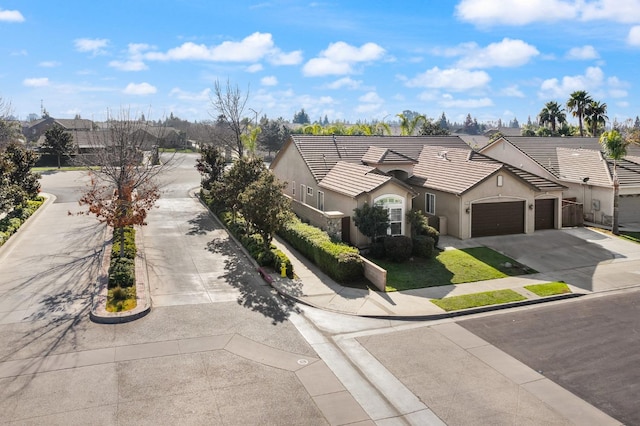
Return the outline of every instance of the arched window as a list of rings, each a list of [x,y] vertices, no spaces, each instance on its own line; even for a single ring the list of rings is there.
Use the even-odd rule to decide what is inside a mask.
[[[403,235],[404,223],[404,198],[397,195],[389,194],[378,197],[374,201],[374,205],[378,205],[381,206],[387,210],[389,218],[390,226],[387,231],[387,235]]]

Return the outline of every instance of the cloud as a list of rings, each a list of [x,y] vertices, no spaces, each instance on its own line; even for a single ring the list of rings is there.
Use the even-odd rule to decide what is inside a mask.
[[[263,70],[263,65],[259,63],[255,63],[257,64],[252,64],[247,67],[246,70],[247,72],[252,73],[258,72]]]
[[[555,78],[548,79],[543,81],[538,92],[538,96],[542,99],[566,99],[573,92],[577,90],[585,90],[592,93],[600,90],[598,97],[608,96],[618,98],[627,96],[626,88],[630,85],[628,83],[620,80],[616,77],[610,77],[605,79],[604,72],[598,67],[588,67],[583,75],[565,76],[561,79]]]
[[[370,114],[379,110],[383,106],[384,102],[382,98],[374,91],[371,91],[357,98],[360,103],[355,110],[358,113],[365,113]]]
[[[474,109],[477,108],[489,107],[494,105],[492,100],[490,98],[468,99],[454,99],[445,97],[444,99],[439,102],[442,107],[449,108]]]
[[[627,37],[627,43],[632,46],[640,46],[640,25],[636,25],[638,26],[633,26],[630,30]]]
[[[503,0],[499,2],[492,0],[462,0],[456,7],[456,15],[460,20],[481,26],[503,25],[516,26],[525,25],[534,22],[551,22],[561,20],[571,20],[576,17],[577,11],[574,2],[558,0]]]
[[[354,80],[349,77],[343,77],[325,86],[329,89],[337,90],[338,89],[345,88],[353,90],[360,88],[362,84],[362,80]]]
[[[308,61],[303,67],[303,75],[308,76],[341,75],[355,73],[354,64],[371,62],[382,58],[386,51],[380,46],[374,43],[366,43],[359,47],[353,46],[341,41],[335,43],[331,43],[326,50],[322,51],[319,56]]]
[[[45,77],[43,78],[27,78],[23,80],[23,85],[29,87],[42,87],[49,86],[49,79]]]
[[[516,40],[505,38],[502,41],[490,44],[484,48],[480,48],[476,43],[466,43],[461,45],[455,50],[448,52],[453,56],[462,56],[455,66],[462,68],[480,68],[503,67],[515,67],[524,65],[540,53],[535,47],[521,40]]]
[[[25,21],[25,19],[21,12],[17,10],[6,10],[0,9],[0,22],[20,23]]]
[[[593,46],[589,45],[587,45],[580,47],[575,47],[569,50],[565,56],[567,59],[576,60],[588,60],[595,59],[599,58],[599,54]]]
[[[301,51],[285,53],[275,47],[272,34],[256,32],[239,41],[226,41],[214,46],[208,46],[191,42],[187,42],[178,47],[170,49],[164,53],[155,51],[145,53],[144,58],[148,60],[161,61],[172,61],[195,60],[218,62],[257,62],[265,58],[269,59],[273,65],[289,65],[301,63]]]
[[[145,95],[154,94],[157,92],[157,88],[148,83],[144,82],[137,84],[133,83],[129,83],[123,92],[126,94],[135,95]]]
[[[601,0],[595,1],[573,0],[503,0],[499,2],[492,0],[462,0],[456,7],[456,15],[460,20],[484,27],[499,25],[518,26],[530,24],[535,22],[548,23],[560,21],[581,21],[585,22],[596,21],[610,21],[618,23],[640,23],[640,0]]]
[[[140,71],[147,70],[148,66],[143,62],[138,60],[134,60],[120,61],[115,60],[109,62],[109,66],[117,69],[123,71]]]
[[[190,101],[210,101],[211,88],[207,88],[200,92],[195,93],[191,92],[184,91],[178,88],[173,88],[168,95],[171,97],[175,97],[181,100]]]
[[[57,67],[61,65],[60,62],[54,61],[43,61],[39,63],[38,66],[46,68],[52,68]]]
[[[97,55],[105,53],[104,47],[105,48],[109,45],[109,39],[94,39],[82,38],[74,40],[74,44],[77,51],[84,52],[91,52],[93,55]]]
[[[471,71],[464,69],[441,69],[435,67],[426,71],[407,81],[406,84],[409,87],[420,87],[436,89],[444,89],[456,91],[460,91],[484,87],[491,79],[489,75],[484,71]]]
[[[276,77],[274,76],[264,76],[260,81],[262,86],[276,86],[278,83],[278,81]]]
[[[504,96],[511,97],[524,98],[525,94],[521,91],[517,85],[513,85],[505,88],[499,93]]]

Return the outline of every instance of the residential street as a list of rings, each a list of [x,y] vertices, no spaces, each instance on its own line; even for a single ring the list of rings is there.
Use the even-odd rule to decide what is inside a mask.
[[[47,206],[0,251],[0,408],[3,424],[247,424],[336,425],[591,424],[637,423],[631,400],[640,378],[628,373],[638,358],[632,330],[639,328],[634,316],[639,292],[589,296],[546,306],[542,305],[463,318],[418,322],[350,316],[287,303],[264,284],[249,261],[199,202],[188,194],[200,181],[193,165],[195,155],[178,155],[178,163],[163,179],[163,196],[142,230],[151,286],[152,310],[147,316],[127,324],[103,325],[90,322],[88,312],[105,230],[93,217],[68,215],[78,210],[77,199],[85,178],[81,172],[50,173],[43,177],[43,191],[57,195],[56,202]]]

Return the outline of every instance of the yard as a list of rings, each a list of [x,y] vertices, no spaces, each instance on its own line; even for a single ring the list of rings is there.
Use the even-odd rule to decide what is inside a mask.
[[[533,273],[537,272],[495,251],[485,247],[477,247],[466,249],[440,251],[434,258],[428,259],[415,258],[403,263],[394,263],[389,261],[377,259],[369,259],[387,270],[387,284],[386,291],[397,291],[421,288],[465,283]]]

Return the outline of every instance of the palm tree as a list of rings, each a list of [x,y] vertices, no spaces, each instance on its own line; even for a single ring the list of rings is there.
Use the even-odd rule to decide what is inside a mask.
[[[586,91],[580,90],[572,92],[569,99],[567,102],[567,109],[571,112],[573,116],[578,118],[580,134],[581,137],[584,136],[583,123],[583,118],[585,114],[585,110],[587,106],[593,100]]]
[[[423,115],[417,115],[410,119],[402,113],[396,114],[396,115],[400,120],[400,127],[402,136],[409,136],[413,135],[415,131],[418,126],[426,121],[426,117]]]
[[[552,134],[555,135],[556,133],[557,124],[563,125],[566,121],[566,115],[563,108],[562,109],[557,102],[551,101],[546,103],[542,110],[540,112],[538,116],[538,120],[540,125],[550,125]]]
[[[596,101],[592,101],[585,107],[585,120],[590,130],[592,136],[597,136],[598,129],[605,126],[608,117],[606,116],[607,104]]]
[[[600,143],[606,155],[613,160],[613,185],[614,189],[613,212],[612,231],[615,235],[619,235],[619,226],[618,221],[619,211],[619,182],[617,174],[617,162],[626,156],[627,151],[627,147],[629,143],[616,129],[606,132],[604,132],[600,138]]]

